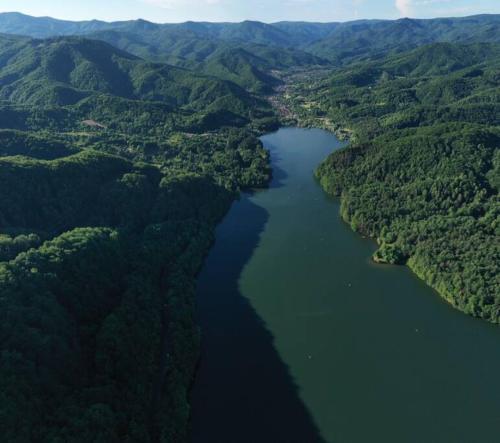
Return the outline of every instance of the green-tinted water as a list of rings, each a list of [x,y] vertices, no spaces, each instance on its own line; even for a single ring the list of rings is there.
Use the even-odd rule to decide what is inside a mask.
[[[288,128],[263,137],[263,142],[272,154],[275,177],[270,189],[241,197],[218,228],[216,243],[199,278],[199,319],[203,333],[203,354],[199,373],[193,391],[193,439],[195,443],[258,442],[423,442],[500,442],[500,329],[454,310],[406,268],[374,265],[369,261],[375,245],[351,231],[339,218],[339,204],[327,197],[313,178],[313,170],[329,153],[341,145],[334,136],[324,131]]]

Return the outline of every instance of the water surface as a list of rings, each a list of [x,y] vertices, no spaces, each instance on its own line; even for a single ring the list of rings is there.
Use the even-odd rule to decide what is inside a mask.
[[[500,328],[469,317],[453,309],[406,268],[375,265],[369,261],[375,244],[354,233],[339,219],[339,202],[326,196],[313,177],[313,170],[329,153],[342,145],[332,134],[319,130],[287,128],[261,138],[271,152],[275,175],[270,189],[242,196],[218,228],[216,242],[199,277],[198,298],[199,321],[203,332],[202,360],[193,391],[193,439],[194,443],[285,442],[381,442],[385,443],[424,442],[500,442]]]

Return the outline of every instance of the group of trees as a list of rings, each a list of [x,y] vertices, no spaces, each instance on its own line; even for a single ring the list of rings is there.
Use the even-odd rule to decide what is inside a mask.
[[[317,175],[328,193],[342,197],[341,212],[344,219],[356,230],[377,239],[380,247],[373,257],[378,262],[407,264],[452,304],[463,311],[495,323],[500,323],[500,248],[498,242],[500,231],[499,171],[500,125],[499,90],[500,50],[498,46],[487,44],[465,46],[439,43],[399,56],[389,57],[380,62],[366,63],[347,68],[316,87],[316,112],[340,122],[354,131],[352,146],[334,153],[318,168]]]
[[[134,163],[123,158],[86,149],[79,153],[55,160],[41,160],[24,157],[6,157],[0,161],[0,181],[5,192],[0,193],[0,225],[5,233],[0,239],[1,331],[0,382],[2,386],[0,431],[6,441],[103,441],[186,441],[189,414],[188,393],[198,355],[199,335],[193,319],[195,276],[211,243],[215,224],[227,210],[240,186],[265,184],[269,176],[252,162],[265,162],[259,142],[236,131],[227,140],[223,152],[237,155],[240,169],[224,173],[219,185],[209,169],[203,174],[161,165]],[[193,151],[190,161],[194,164],[199,153]],[[214,158],[214,171],[218,160]],[[232,160],[225,167],[232,167]]]

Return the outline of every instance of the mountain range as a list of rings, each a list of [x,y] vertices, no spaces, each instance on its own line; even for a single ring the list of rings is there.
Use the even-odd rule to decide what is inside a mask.
[[[73,22],[44,17],[37,18],[17,13],[2,13],[0,17],[0,33],[17,34],[40,38],[67,35],[83,35],[108,41],[112,40],[115,45],[130,52],[154,55],[155,51],[172,53],[177,56],[203,60],[218,47],[228,43],[269,45],[282,48],[299,49],[334,62],[340,63],[375,52],[410,49],[425,44],[436,42],[455,42],[468,43],[476,41],[495,42],[500,41],[500,15],[481,15],[459,18],[376,20],[363,20],[341,23],[281,22],[268,24],[255,21],[246,21],[239,23],[188,22],[175,24],[158,24],[142,20],[115,22],[91,21]],[[187,40],[196,42],[192,48],[180,50]]]

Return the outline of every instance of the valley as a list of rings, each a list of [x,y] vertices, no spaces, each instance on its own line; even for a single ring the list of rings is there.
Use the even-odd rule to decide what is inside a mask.
[[[244,21],[240,23],[190,22],[163,25],[142,20],[76,22],[0,12],[0,417],[0,434],[7,443],[52,442],[335,442],[494,441],[499,408],[496,377],[500,364],[497,346],[500,314],[500,15],[488,14],[456,18],[377,20],[325,23]]]

